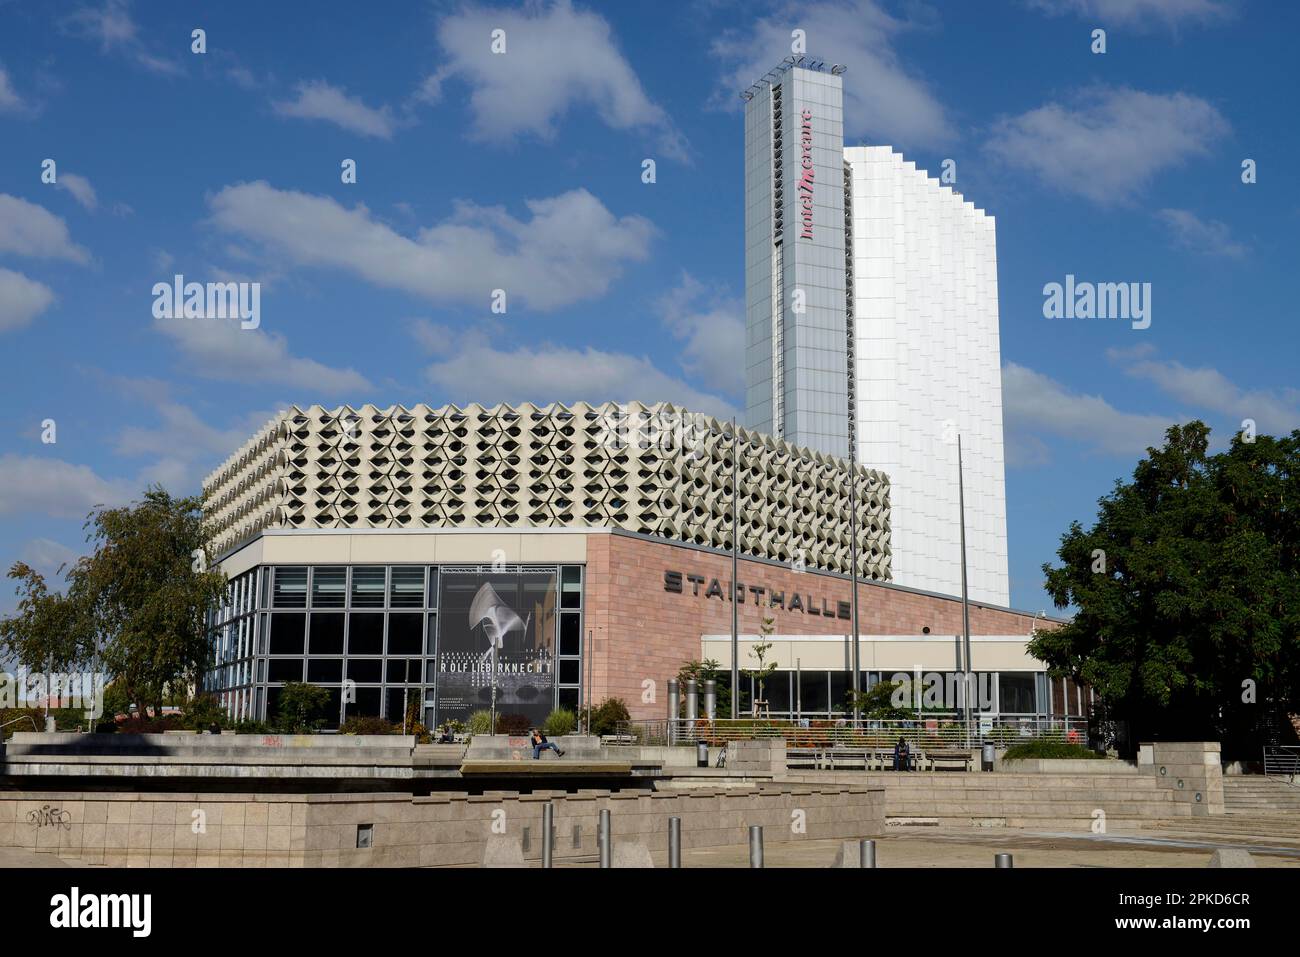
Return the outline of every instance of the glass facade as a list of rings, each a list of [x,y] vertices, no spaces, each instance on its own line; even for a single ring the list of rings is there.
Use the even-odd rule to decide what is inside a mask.
[[[204,681],[235,719],[272,720],[277,714],[280,690],[286,682],[304,681],[330,691],[329,728],[352,716],[380,716],[399,724],[413,707],[429,729],[448,719],[466,720],[473,711],[491,708],[494,693],[498,714],[518,713],[539,724],[557,705],[576,710],[581,697],[583,566],[280,565],[260,567],[229,581],[226,599],[213,613],[214,665]]]
[[[764,701],[772,718],[794,718],[827,719],[843,715],[849,711],[847,694],[851,686],[852,671],[803,669],[799,671],[779,670],[764,680],[761,699],[756,680],[750,675],[741,675],[741,708],[746,715],[755,699]],[[1035,717],[1049,713],[1048,691],[1041,672],[976,672],[975,709],[980,715],[1003,718]],[[921,691],[923,713],[928,717],[946,714],[958,716],[959,708],[945,707],[945,702],[963,702],[962,673],[926,671],[922,676]],[[861,672],[860,687],[867,691],[883,680],[898,683],[905,676],[910,683],[912,674],[886,670]],[[718,678],[720,687],[729,684],[729,675],[724,673]],[[905,710],[915,707],[915,699],[909,692]]]

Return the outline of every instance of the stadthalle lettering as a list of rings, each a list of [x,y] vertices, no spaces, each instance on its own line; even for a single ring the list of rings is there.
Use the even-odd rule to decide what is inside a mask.
[[[740,604],[746,604],[746,591],[752,594],[754,604],[761,606],[766,594],[768,607],[779,607],[787,611],[847,620],[851,618],[851,607],[848,601],[829,601],[823,596],[818,604],[811,595],[805,596],[793,591],[787,599],[786,591],[767,588],[763,586],[746,586],[743,582],[737,584],[735,591]],[[700,587],[704,585],[704,597],[728,600],[729,581],[724,585],[722,580],[669,570],[664,571],[664,587],[667,592],[685,595],[688,581],[692,586],[691,594],[698,597],[701,593]]]

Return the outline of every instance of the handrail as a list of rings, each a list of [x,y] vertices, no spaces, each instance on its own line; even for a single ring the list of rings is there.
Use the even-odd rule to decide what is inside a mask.
[[[787,720],[747,719],[645,720],[620,722],[617,729],[622,740],[617,744],[640,745],[665,745],[720,744],[730,740],[784,739],[790,749],[835,747],[891,750],[900,737],[906,739],[913,750],[968,749],[990,742],[1000,749],[1028,740],[1049,739],[1086,743],[1088,721],[1083,717],[974,720],[969,724],[957,718],[923,718],[919,720],[864,720],[856,729],[849,722],[811,721],[806,725]]]
[[[40,729],[32,715],[28,714],[24,714],[0,725],[0,730],[12,724],[19,722],[24,719],[30,720],[32,722],[34,731],[39,733]]]
[[[1300,746],[1290,745],[1278,745],[1263,747],[1264,769],[1265,778],[1277,776],[1282,779],[1284,783],[1295,786],[1300,786]]]

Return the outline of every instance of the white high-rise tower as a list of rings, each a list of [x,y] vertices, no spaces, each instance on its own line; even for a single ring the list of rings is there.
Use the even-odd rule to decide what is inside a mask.
[[[888,147],[851,147],[844,150],[851,188],[858,461],[887,472],[891,480],[891,548],[896,583],[952,595],[960,591],[960,543],[956,435],[961,434],[965,485],[968,586],[970,598],[1006,606],[1009,601],[995,220]]]
[[[891,483],[891,542],[893,579],[898,584],[951,595],[960,592],[960,532],[957,491],[957,434],[962,436],[966,498],[968,585],[971,599],[1002,605],[1009,603],[995,232],[994,219],[887,147],[843,147],[841,68],[803,58],[789,58],[746,91],[745,138],[747,365],[746,424],[832,455],[845,456],[888,473]]]

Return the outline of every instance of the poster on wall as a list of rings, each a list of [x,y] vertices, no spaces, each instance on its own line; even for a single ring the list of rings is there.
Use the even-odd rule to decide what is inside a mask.
[[[472,712],[490,709],[495,686],[497,715],[522,715],[530,724],[541,725],[554,706],[556,606],[557,576],[554,570],[539,571],[470,573],[445,573],[441,576],[435,698],[438,722],[453,720],[467,722]]]

